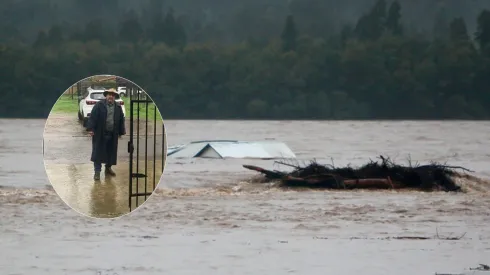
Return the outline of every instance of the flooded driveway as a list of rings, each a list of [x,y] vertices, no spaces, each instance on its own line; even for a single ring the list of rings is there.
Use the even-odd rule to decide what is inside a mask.
[[[159,181],[162,174],[162,127],[156,127],[161,130],[154,135],[150,130],[147,135],[141,134],[139,139],[134,135],[135,154],[133,158],[133,173],[142,173],[148,177],[142,178],[133,178],[130,183],[130,155],[128,151],[129,131],[130,121],[126,121],[127,135],[119,138],[117,165],[112,167],[117,175],[113,177],[106,175],[102,168],[101,181],[93,180],[94,170],[93,164],[90,160],[91,148],[91,138],[76,118],[65,114],[51,114],[46,123],[43,142],[44,164],[48,178],[57,194],[71,207],[82,214],[94,217],[117,217],[129,213],[131,199],[131,209],[138,207],[149,197]],[[146,133],[146,125],[140,122],[139,133]],[[130,198],[129,194],[148,194],[136,196]],[[148,127],[153,130],[153,123]]]

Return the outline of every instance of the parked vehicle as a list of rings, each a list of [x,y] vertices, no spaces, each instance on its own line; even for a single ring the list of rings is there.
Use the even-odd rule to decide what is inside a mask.
[[[121,86],[117,88],[117,91],[121,97],[125,97],[128,96],[127,89],[126,87],[122,86]],[[141,98],[144,98],[144,95],[141,90],[138,90],[137,93],[139,93]],[[133,96],[137,96],[135,92],[137,92],[133,90]]]
[[[86,91],[79,99],[79,104],[78,117],[82,122],[84,127],[85,127],[93,107],[97,102],[104,98],[103,91],[104,93],[105,88],[101,87],[88,87]],[[115,102],[119,102],[122,106],[123,115],[126,116],[126,112],[124,106],[124,102],[121,98],[117,98]]]
[[[117,90],[118,94],[119,92],[120,97],[124,97],[127,96],[126,87],[118,87]]]

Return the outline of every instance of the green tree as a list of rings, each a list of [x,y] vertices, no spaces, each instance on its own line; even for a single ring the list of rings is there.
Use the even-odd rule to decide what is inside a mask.
[[[155,0],[139,14],[128,6],[129,12],[117,18],[100,17],[104,22],[97,22],[96,17],[85,13],[81,21],[75,12],[69,15],[75,17],[69,22],[56,24],[33,19],[39,26],[29,30],[36,35],[25,41],[27,25],[0,6],[5,15],[0,20],[0,83],[3,106],[0,116],[24,116],[45,117],[62,91],[78,80],[98,72],[120,75],[142,85],[156,102],[165,118],[254,119],[490,119],[490,56],[488,11],[474,16],[477,24],[477,34],[473,40],[467,35],[473,24],[466,24],[468,17],[458,16],[441,26],[438,39],[407,30],[408,14],[417,5],[407,0],[397,0],[404,8],[402,24],[400,8],[395,2],[391,3],[385,16],[386,3],[378,1],[358,20],[355,28],[347,27],[337,33],[322,32],[316,27],[323,21],[327,26],[333,19],[315,22],[313,17],[332,15],[343,12],[340,8],[334,9],[332,0],[321,1],[309,0],[313,7],[296,2],[297,11],[287,19],[287,3],[279,7],[266,3],[264,9],[258,9],[260,1],[254,0],[241,7],[226,1],[223,11],[238,10],[228,16],[233,17],[241,13],[248,15],[236,21],[226,18],[215,9],[204,9],[205,5],[199,2],[193,10],[176,17],[171,9],[163,15],[162,1]],[[6,0],[5,4],[11,9],[23,12],[19,17],[24,19],[35,15],[36,9],[45,10],[47,5]],[[425,2],[418,18],[423,25],[423,11],[433,9],[433,2]],[[241,32],[239,26],[248,21],[256,21]],[[273,22],[259,32],[253,30],[268,22]],[[73,2],[58,2],[60,10]],[[241,22],[232,28],[222,22]],[[186,39],[177,31],[185,26]],[[310,9],[316,9],[311,18],[306,18]],[[110,19],[117,23],[117,29],[109,24]],[[319,12],[329,6],[332,10],[325,13]],[[349,22],[339,21],[339,25],[350,26]],[[464,13],[464,4],[458,8]],[[230,29],[237,34],[230,36]]]
[[[139,16],[134,10],[130,10],[125,16],[121,24],[119,31],[119,38],[121,41],[130,42],[134,43],[142,40],[145,36],[143,29],[139,21]]]
[[[170,8],[167,13],[163,22],[163,25],[161,29],[162,37],[163,42],[164,42],[171,47],[184,47],[186,43],[186,35],[185,31],[180,23],[175,19],[174,12],[173,8]]]
[[[483,10],[479,15],[477,19],[477,29],[475,37],[477,41],[479,44],[480,49],[483,50],[487,48],[490,44],[490,11],[488,10]]]
[[[85,25],[85,29],[81,35],[81,39],[84,41],[90,41],[95,40],[103,42],[107,42],[111,41],[113,37],[110,33],[110,28],[109,30],[107,26],[102,19],[97,18],[95,19],[90,21]]]
[[[378,0],[372,8],[370,12],[360,17],[356,25],[355,31],[358,37],[362,40],[375,40],[379,38],[384,33],[386,24],[386,0]]]
[[[39,31],[38,35],[34,43],[33,42],[33,47],[36,48],[47,46],[49,44],[48,41],[46,32],[44,30],[40,30],[42,31]]]
[[[386,22],[386,28],[391,34],[396,35],[402,35],[403,33],[403,28],[400,21],[401,19],[401,6],[399,2],[397,1],[393,1],[389,8],[387,17]]]
[[[163,16],[163,2],[160,0],[151,0],[149,4],[149,9],[148,13],[150,16],[150,26],[147,32],[148,34],[148,38],[156,42],[163,42],[164,40],[164,36],[162,35],[162,31],[164,27]]]
[[[62,32],[61,27],[57,25],[53,25],[49,30],[46,37],[47,41],[50,45],[59,45],[63,42],[64,38],[64,36]]]
[[[296,49],[297,33],[296,26],[293,15],[288,15],[286,19],[285,25],[283,31],[281,35],[282,43],[282,47],[284,51],[293,51]]]
[[[469,38],[468,32],[465,21],[462,17],[458,17],[458,18],[453,19],[450,24],[450,38],[452,42],[469,42],[470,40],[470,36]]]
[[[433,31],[433,35],[436,40],[442,40],[444,41],[448,39],[449,35],[449,24],[448,20],[447,11],[444,7],[440,7],[437,12],[435,17]]]

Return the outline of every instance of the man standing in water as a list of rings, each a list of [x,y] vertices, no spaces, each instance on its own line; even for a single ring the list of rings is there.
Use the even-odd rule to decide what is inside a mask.
[[[87,129],[92,137],[92,149],[91,160],[94,164],[94,168],[95,172],[94,176],[94,180],[100,180],[100,174],[102,166],[102,163],[105,163],[105,175],[116,176],[115,172],[110,168],[118,163],[117,162],[118,137],[125,135],[125,127],[124,116],[121,105],[114,99],[120,95],[114,89],[104,90],[104,95],[105,99],[98,101],[94,106],[91,112],[87,125]]]

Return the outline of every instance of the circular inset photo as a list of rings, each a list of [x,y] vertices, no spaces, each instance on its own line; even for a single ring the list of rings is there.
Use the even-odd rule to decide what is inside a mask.
[[[48,116],[43,135],[43,155],[46,172],[49,180],[55,191],[66,204],[79,213],[93,218],[116,218],[132,212],[148,200],[160,182],[165,167],[167,146],[166,141],[165,128],[162,117],[155,103],[141,87],[129,80],[113,75],[96,75],[81,80],[69,87],[57,100]]]

